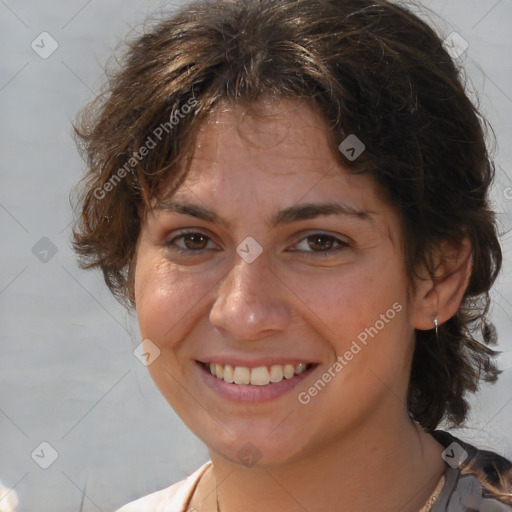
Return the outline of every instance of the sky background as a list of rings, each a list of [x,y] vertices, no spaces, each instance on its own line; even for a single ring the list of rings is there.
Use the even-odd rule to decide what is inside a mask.
[[[104,81],[102,66],[131,28],[140,33],[147,14],[179,2],[115,0],[26,1],[0,0],[0,241],[0,481],[18,492],[21,512],[112,511],[124,503],[182,479],[209,458],[205,446],[186,429],[155,388],[146,369],[132,353],[140,341],[136,323],[110,295],[99,273],[78,270],[70,245],[71,208],[68,194],[85,169],[71,138],[71,120]],[[490,313],[499,331],[500,365],[504,371],[497,385],[486,387],[473,399],[474,410],[466,428],[455,433],[464,438],[512,457],[512,206],[511,156],[512,124],[512,80],[511,37],[512,0],[424,0],[424,11],[444,37],[456,30],[469,45],[458,61],[468,71],[470,95],[477,91],[481,109],[493,126],[496,136],[495,160],[498,173],[492,196],[499,218],[505,256],[504,269],[493,292],[494,305]]]

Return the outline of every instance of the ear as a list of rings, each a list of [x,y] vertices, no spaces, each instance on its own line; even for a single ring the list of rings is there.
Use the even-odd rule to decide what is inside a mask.
[[[413,311],[412,318],[414,328],[422,330],[428,330],[434,328],[434,319],[436,315],[439,325],[447,321],[458,311],[470,279],[472,268],[471,245],[467,238],[460,242],[443,241],[436,249],[432,259],[435,264],[434,275],[430,275],[424,268],[422,278],[417,280],[415,290],[413,294]]]

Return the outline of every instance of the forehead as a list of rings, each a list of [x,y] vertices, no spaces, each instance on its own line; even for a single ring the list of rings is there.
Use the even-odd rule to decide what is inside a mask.
[[[199,128],[185,178],[177,189],[169,189],[167,194],[161,194],[154,205],[155,209],[180,211],[185,204],[196,212],[202,207],[219,211],[231,209],[228,204],[242,215],[242,209],[248,210],[250,204],[260,212],[266,211],[274,214],[272,218],[280,218],[278,212],[288,211],[297,205],[301,207],[322,204],[318,211],[335,211],[342,204],[341,210],[347,214],[365,217],[360,212],[373,213],[385,206],[380,198],[379,190],[371,176],[352,173],[342,165],[333,152],[333,135],[320,113],[308,103],[291,100],[279,100],[265,103],[249,109],[240,106],[230,107],[224,106],[211,113],[207,120]]]
[[[373,231],[385,232],[391,240],[400,236],[400,221],[395,207],[391,205],[371,175],[353,173],[342,164],[342,159],[334,154],[335,140],[321,114],[309,104],[292,100],[282,100],[276,103],[265,104],[260,111],[239,107],[218,109],[200,126],[194,144],[185,178],[177,188],[170,188],[156,199],[151,209],[157,214],[168,212],[180,213],[222,225],[231,231],[240,226],[263,224],[269,230],[279,225],[330,215],[365,223]]]
[[[193,145],[189,150],[185,177],[177,188],[164,185],[160,190],[158,200],[195,193],[200,191],[214,199],[219,190],[230,190],[238,195],[242,190],[253,195],[265,196],[273,189],[280,187],[283,196],[296,201],[302,198],[316,200],[315,195],[330,195],[329,200],[336,200],[341,190],[349,188],[360,196],[362,203],[367,203],[371,195],[386,203],[386,198],[370,174],[356,174],[343,165],[343,159],[338,152],[336,135],[328,126],[319,110],[308,102],[282,98],[277,100],[269,99],[248,106],[220,104],[199,127]],[[173,183],[170,177],[168,184]]]
[[[269,172],[288,172],[287,166],[295,161],[295,167],[302,161],[302,170],[306,170],[309,162],[315,162],[314,166],[319,169],[332,168],[336,161],[329,143],[332,137],[323,118],[317,110],[308,103],[284,99],[277,101],[265,101],[249,107],[235,106],[230,108],[225,106],[215,110],[199,128],[192,158],[194,168],[201,167],[201,160],[213,164],[232,163],[243,158],[245,166],[266,163],[262,170]],[[271,159],[276,159],[275,165],[270,164]]]

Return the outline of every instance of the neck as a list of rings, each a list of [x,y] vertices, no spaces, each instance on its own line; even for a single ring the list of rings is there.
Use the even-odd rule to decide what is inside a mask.
[[[340,439],[311,453],[284,464],[261,466],[257,464],[250,468],[241,467],[213,452],[210,453],[215,470],[216,486],[221,512],[276,510],[287,512],[302,512],[306,510],[335,510],[340,511],[369,510],[415,512],[421,508],[435,487],[445,467],[441,457],[442,447],[429,435],[425,433],[405,415],[395,425],[385,424],[375,428],[361,427]]]

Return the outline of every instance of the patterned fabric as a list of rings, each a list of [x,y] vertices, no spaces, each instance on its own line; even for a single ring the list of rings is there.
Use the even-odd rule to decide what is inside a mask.
[[[432,433],[436,440],[448,450],[455,444],[464,450],[464,459],[455,467],[450,467],[445,474],[445,484],[433,507],[431,512],[512,512],[512,463],[494,452],[479,450],[473,446],[460,440],[445,431],[436,431]],[[453,447],[448,454],[453,455]]]

